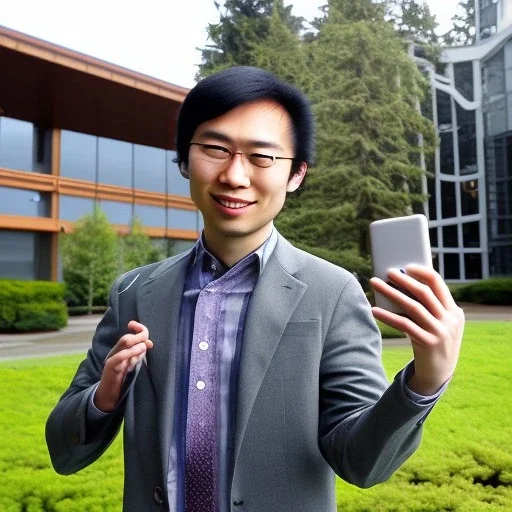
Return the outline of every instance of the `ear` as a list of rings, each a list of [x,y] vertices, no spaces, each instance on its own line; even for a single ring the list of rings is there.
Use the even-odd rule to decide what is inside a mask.
[[[299,169],[295,172],[289,180],[287,185],[286,192],[293,192],[297,190],[304,179],[306,175],[307,171],[307,162],[301,162]]]
[[[189,179],[189,174],[188,167],[184,164],[186,163],[181,163],[181,165],[179,167],[180,172],[183,177],[187,179]]]

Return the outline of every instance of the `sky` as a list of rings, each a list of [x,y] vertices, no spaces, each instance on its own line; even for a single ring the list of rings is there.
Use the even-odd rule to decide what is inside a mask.
[[[194,78],[201,60],[200,48],[208,44],[206,28],[208,24],[218,22],[219,17],[213,0],[91,0],[80,2],[65,0],[4,0],[0,13],[0,24],[27,34],[177,85],[192,87],[195,82]],[[458,0],[426,0],[440,25],[439,33],[445,32],[451,25],[450,20],[456,11]],[[319,14],[318,7],[325,4],[325,0],[285,0],[286,5],[293,4],[293,13],[310,20]]]

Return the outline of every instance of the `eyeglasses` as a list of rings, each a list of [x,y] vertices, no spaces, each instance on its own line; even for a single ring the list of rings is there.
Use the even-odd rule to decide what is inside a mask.
[[[246,153],[241,151],[235,152],[232,151],[228,148],[219,145],[194,142],[190,142],[189,145],[197,145],[202,153],[203,154],[212,160],[221,163],[231,161],[235,154],[239,154],[244,155],[249,162],[256,167],[265,168],[271,167],[277,160],[296,160],[295,158],[289,157],[282,157],[253,152],[255,153]]]

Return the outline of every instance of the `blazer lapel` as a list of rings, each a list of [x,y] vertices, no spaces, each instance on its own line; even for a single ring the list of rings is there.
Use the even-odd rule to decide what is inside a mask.
[[[181,258],[167,263],[157,269],[146,282],[141,285],[137,294],[137,303],[140,322],[148,327],[150,339],[154,342],[153,348],[146,355],[148,371],[157,399],[157,409],[154,413],[159,415],[159,437],[162,441],[161,446],[162,465],[165,471],[167,467],[170,441],[172,433],[172,421],[174,409],[175,385],[175,367],[176,345],[181,297],[185,279],[188,259],[186,255]]]
[[[236,408],[235,457],[236,462],[253,405],[268,367],[288,322],[292,314],[307,288],[306,284],[298,280],[285,270],[275,253],[279,251],[279,244],[287,244],[284,248],[289,256],[294,256],[287,251],[289,244],[281,238],[278,245],[269,260],[254,290],[250,301],[245,324],[243,340],[241,350]]]

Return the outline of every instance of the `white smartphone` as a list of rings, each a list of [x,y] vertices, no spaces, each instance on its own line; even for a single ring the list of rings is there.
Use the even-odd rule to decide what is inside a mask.
[[[427,218],[423,215],[417,214],[408,216],[379,220],[370,224],[370,233],[371,251],[374,275],[388,282],[387,273],[390,268],[402,269],[412,263],[432,267],[432,259]],[[396,313],[404,313],[401,309],[389,300],[375,291],[375,300],[377,306]]]

